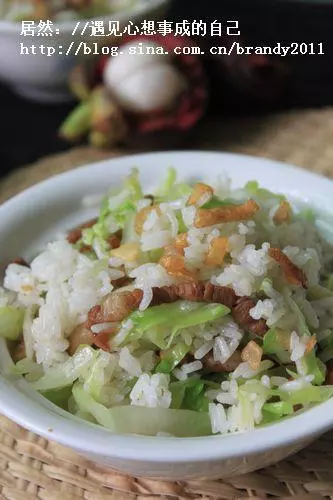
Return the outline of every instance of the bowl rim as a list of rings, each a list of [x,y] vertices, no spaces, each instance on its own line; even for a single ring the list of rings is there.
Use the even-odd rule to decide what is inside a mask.
[[[83,23],[100,20],[107,21],[105,20],[125,21],[161,8],[169,3],[169,0],[149,0],[149,3],[138,4],[131,9],[117,12],[113,14],[101,16],[96,16],[91,18],[63,21],[53,21],[53,29],[59,29],[60,33],[57,36],[69,34],[73,32],[73,28],[76,26],[78,21]],[[5,33],[16,33],[21,27],[21,21],[13,21],[0,19],[0,32]],[[43,41],[43,37],[40,37],[40,41]],[[39,41],[37,37],[36,42]]]
[[[45,400],[40,396],[41,404],[36,405],[36,398],[32,399],[20,391],[19,382],[16,387],[0,375],[0,411],[10,419],[38,434],[91,456],[103,456],[123,460],[155,462],[189,463],[258,454],[314,437],[328,430],[333,424],[333,397],[329,400],[288,419],[243,433],[197,437],[193,438],[154,437],[123,434],[114,434],[102,427],[76,418],[51,404],[42,404]],[[73,169],[51,177],[27,189],[5,202],[0,208],[1,216],[16,207],[25,199],[52,186],[56,182],[73,180],[82,173],[88,174],[92,170],[113,163],[126,166],[143,163],[146,158],[155,158],[161,162],[166,154],[169,162],[189,155],[200,156],[207,161],[211,157],[222,159],[225,165],[229,159],[238,160],[270,169],[272,173],[279,170],[279,175],[294,175],[294,183],[302,181],[313,183],[327,195],[332,194],[333,180],[297,167],[263,158],[253,156],[209,151],[191,151],[155,152],[112,158]]]

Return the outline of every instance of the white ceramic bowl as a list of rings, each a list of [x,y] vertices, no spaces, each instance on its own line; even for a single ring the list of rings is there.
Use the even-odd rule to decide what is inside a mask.
[[[241,474],[279,460],[303,447],[333,425],[333,399],[290,419],[244,434],[190,438],[171,438],[116,435],[103,428],[78,419],[58,408],[30,389],[27,383],[4,374],[10,360],[4,343],[0,347],[0,370],[4,375],[0,378],[0,412],[36,433],[70,447],[90,459],[131,474],[163,478],[179,479],[199,477],[225,477],[234,474]],[[82,197],[88,194],[103,193],[108,185],[116,186],[132,166],[139,167],[144,186],[148,189],[154,187],[168,166],[172,165],[177,168],[181,177],[202,176],[203,170],[214,177],[223,170],[227,171],[234,181],[236,187],[255,177],[263,186],[333,211],[332,181],[297,168],[265,160],[245,156],[203,152],[170,152],[132,156],[111,160],[80,168],[52,178],[23,192],[0,207],[1,261],[3,265],[14,257],[20,256],[29,259],[36,248],[50,240],[55,232],[69,228],[95,215],[92,209],[82,209],[80,205]]]
[[[0,81],[10,85],[15,92],[29,99],[41,102],[60,103],[72,99],[67,83],[70,72],[75,65],[84,57],[81,50],[80,55],[75,56],[74,52],[81,42],[86,42],[89,47],[93,47],[93,43],[97,42],[101,45],[107,45],[112,44],[112,37],[103,37],[91,37],[88,30],[81,35],[86,20],[82,20],[81,26],[73,37],[72,33],[75,27],[76,21],[61,22],[52,24],[54,32],[59,29],[59,33],[52,36],[21,36],[21,23],[17,23],[0,20]],[[157,16],[162,14],[169,0],[144,0],[131,10],[120,12],[116,14],[99,18],[104,21],[104,25],[107,30],[109,18],[119,22],[121,28],[125,27],[130,20],[137,24],[144,19],[153,19]],[[55,54],[49,57],[40,53],[41,44],[56,49]],[[21,55],[21,43],[26,47],[36,46],[36,54]],[[72,51],[67,56],[65,53],[72,42],[74,42]]]

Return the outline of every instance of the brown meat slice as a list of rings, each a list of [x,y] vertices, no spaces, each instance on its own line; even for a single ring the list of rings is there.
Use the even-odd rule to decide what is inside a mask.
[[[85,325],[88,329],[94,324],[108,322],[119,322],[126,318],[133,310],[137,309],[142,299],[143,293],[140,289],[135,289],[131,291],[114,292],[107,296],[103,303],[100,305],[94,306],[89,312],[87,321]]]
[[[175,286],[177,291],[178,297],[182,299],[191,301],[208,302],[213,302],[222,304],[230,308],[232,308],[236,301],[236,296],[234,292],[231,288],[222,286],[214,285],[208,282],[204,283],[183,283]]]
[[[236,301],[236,296],[231,288],[218,286],[207,283],[196,283],[184,283],[162,287],[153,287],[153,293],[152,306],[174,302],[180,299],[192,301],[205,302],[215,302],[223,304],[231,308]],[[131,291],[114,292],[107,296],[102,304],[94,306],[89,312],[85,326],[90,329],[93,324],[107,322],[119,322],[126,318],[133,310],[137,309],[142,299],[143,293],[141,289],[135,289]]]
[[[234,292],[231,288],[214,285],[210,283],[196,282],[184,282],[178,284],[157,288],[153,288],[153,296],[152,305],[158,305],[158,304],[174,302],[179,299],[197,302],[214,302],[223,304],[230,308],[236,303],[236,296]]]
[[[80,253],[84,254],[92,252],[92,247],[89,245],[82,245],[79,250]]]
[[[119,248],[119,247],[121,243],[121,234],[117,233],[118,234],[113,234],[108,237],[107,241],[111,249],[114,249]]]
[[[92,227],[96,222],[98,218],[93,218],[95,219],[90,220],[75,228],[69,231],[67,235],[67,240],[70,244],[74,244],[81,238],[83,229]]]
[[[232,308],[236,302],[237,298],[235,293],[232,288],[222,286],[214,285],[210,283],[206,283],[204,293],[204,300],[207,302],[213,302],[220,303],[230,308]]]
[[[191,283],[190,281],[185,283],[181,283],[177,285],[174,285],[174,290],[178,297],[184,300],[194,301],[197,302],[201,302],[205,301],[205,283],[195,282]]]
[[[123,277],[119,278],[111,281],[111,283],[115,290],[129,285],[134,281],[126,276]]]
[[[154,287],[153,290],[153,298],[151,304],[152,305],[158,305],[166,303],[171,303],[177,301],[179,298],[176,287],[174,286],[165,286],[163,287]]]
[[[255,300],[249,297],[242,297],[238,298],[236,303],[232,310],[232,314],[235,321],[240,327],[246,331],[253,333],[260,336],[264,335],[268,329],[266,323],[263,319],[255,320],[250,316],[249,312],[256,304]]]
[[[68,352],[71,356],[75,353],[79,345],[83,344],[88,345],[94,345],[94,335],[89,328],[88,328],[83,324],[79,324],[73,331],[70,335],[68,339],[69,343]]]
[[[219,362],[215,361],[212,352],[210,352],[204,356],[201,360],[203,365],[203,369],[208,373],[215,373],[232,372],[238,367],[241,362],[241,354],[239,351],[235,351],[228,360],[224,363]]]
[[[307,282],[307,278],[303,270],[294,264],[292,262],[282,251],[281,249],[277,248],[270,248],[268,252],[269,256],[277,262],[281,267],[285,275],[287,281],[291,284],[298,286],[302,286],[303,288],[307,288],[308,283]]]
[[[253,318],[252,321],[246,328],[246,326],[241,328],[246,329],[255,335],[259,336],[263,336],[268,330],[268,328],[264,319],[254,320]]]
[[[94,345],[105,351],[110,351],[110,346],[109,342],[110,340],[110,336],[116,333],[117,329],[118,328],[112,327],[114,328],[109,328],[100,332],[101,333],[95,334],[94,335]]]
[[[82,230],[79,228],[74,228],[76,229],[72,229],[67,235],[67,240],[70,244],[74,244],[80,239],[82,234]]]
[[[86,328],[90,329],[92,325],[99,323],[105,322],[101,310],[102,309],[100,305],[94,305],[90,310],[88,314],[88,318],[84,324]]]
[[[86,345],[94,345],[106,351],[110,350],[109,342],[110,336],[115,333],[117,329],[114,327],[106,329],[98,333],[94,333],[84,324],[79,324],[73,331],[68,338],[69,342],[69,346],[67,350],[70,355],[74,354],[79,346],[83,344]]]
[[[151,304],[153,306],[174,302],[180,299],[197,302],[213,302],[223,304],[231,309],[235,321],[244,329],[257,335],[262,335],[268,330],[264,320],[254,320],[249,314],[249,310],[255,306],[255,301],[247,297],[238,298],[233,290],[228,287],[219,286],[208,283],[197,282],[191,283],[187,282],[158,288],[153,288],[153,298]],[[114,292],[109,295],[101,305],[94,306],[89,312],[87,320],[85,324],[86,328],[91,328],[91,325],[106,322],[119,322],[126,318],[131,312],[138,308],[143,296],[143,291],[139,289],[135,289],[131,291]]]

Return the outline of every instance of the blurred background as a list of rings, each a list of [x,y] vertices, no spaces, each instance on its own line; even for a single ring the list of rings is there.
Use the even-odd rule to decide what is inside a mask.
[[[106,157],[117,152],[124,153],[186,147],[228,149],[230,144],[267,140],[266,127],[270,130],[269,141],[291,125],[298,130],[310,115],[313,129],[310,135],[317,135],[319,116],[323,116],[322,127],[333,121],[328,111],[333,103],[333,76],[332,45],[333,2],[308,0],[225,0],[219,3],[214,0],[197,1],[193,0],[110,2],[109,7],[97,1],[97,7],[105,9],[102,13],[88,0],[71,0],[63,5],[58,0],[56,11],[52,11],[50,0],[14,1],[2,1],[2,20],[0,24],[0,98],[2,118],[0,125],[0,158],[2,175],[19,167],[33,163],[44,157],[82,147],[97,151]],[[150,44],[163,47],[171,53],[174,46],[197,46],[204,54],[180,54],[169,56],[135,54],[130,57],[86,56],[68,57],[56,53],[49,57],[40,53],[40,44],[68,48],[71,42],[103,46]],[[87,36],[95,21],[81,34],[83,27],[92,19],[102,20],[105,29],[110,30],[112,20],[116,20],[125,32],[122,36],[102,35],[101,28],[99,34]],[[159,32],[133,35],[124,28],[127,24],[142,26],[142,20],[153,20]],[[277,54],[250,53],[240,47],[276,47]],[[34,20],[35,34],[22,33],[21,20]],[[53,35],[36,35],[48,18],[52,20]],[[37,55],[19,54],[23,50],[31,50],[32,43],[36,45]],[[167,19],[174,32],[161,34]],[[235,42],[239,53],[225,54]],[[70,86],[71,92],[59,92],[59,85]],[[289,47],[287,55],[283,56],[278,46]],[[224,47],[220,54],[212,51],[211,47]],[[76,34],[72,34],[78,20],[81,24]],[[308,141],[308,129],[303,140]],[[324,115],[317,114],[324,109]]]

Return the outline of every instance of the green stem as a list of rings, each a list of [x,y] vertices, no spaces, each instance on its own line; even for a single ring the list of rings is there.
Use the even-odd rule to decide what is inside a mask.
[[[61,137],[69,141],[75,141],[79,139],[89,131],[91,124],[91,101],[86,101],[79,104],[69,115],[62,124],[59,130],[59,133]]]

